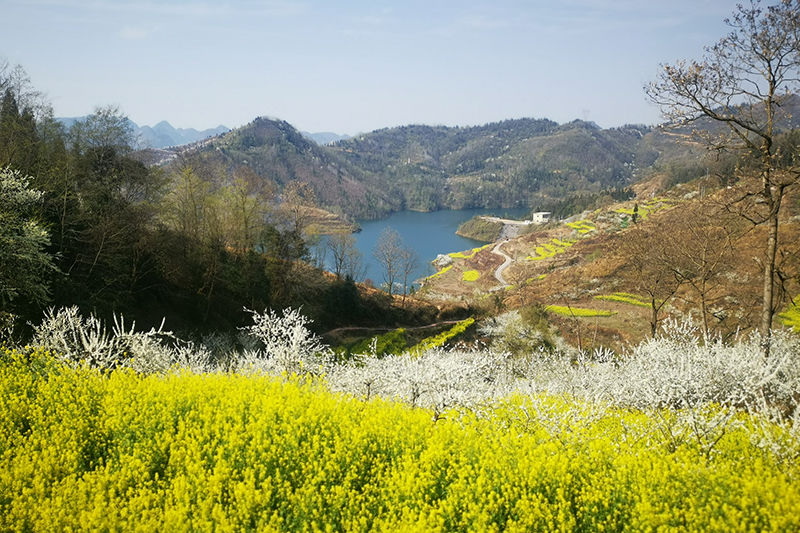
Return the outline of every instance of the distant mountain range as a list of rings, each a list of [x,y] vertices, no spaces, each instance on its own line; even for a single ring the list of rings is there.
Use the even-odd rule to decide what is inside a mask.
[[[148,126],[139,127],[134,123],[134,130],[141,142],[150,147],[155,148],[162,148],[189,144],[230,131],[228,127],[221,125],[215,128],[199,131],[193,128],[184,129],[182,128],[175,128],[166,121],[162,121],[152,127]]]
[[[348,135],[341,135],[334,133],[330,132],[312,133],[301,131],[300,133],[305,137],[314,141],[320,145],[328,145],[342,140],[346,140],[352,137]]]
[[[527,207],[563,218],[631,196],[626,189],[643,178],[659,175],[666,187],[718,172],[723,176],[731,173],[722,167],[737,164],[731,158],[706,159],[707,150],[698,143],[677,142],[693,128],[712,130],[721,126],[702,119],[678,130],[642,125],[630,125],[604,130],[593,123],[578,120],[562,124],[546,119],[521,118],[468,127],[412,125],[381,129],[347,138],[331,133],[313,134],[301,132],[284,120],[259,117],[250,123],[178,151],[187,157],[196,157],[196,166],[217,164],[218,168],[242,169],[274,184],[278,190],[293,182],[305,182],[312,188],[318,207],[354,219],[377,219],[401,210],[430,211],[441,209],[497,208]],[[784,111],[794,117],[800,117],[800,98]],[[800,127],[800,119],[793,119],[792,128]]]
[[[221,125],[215,128],[199,131],[193,128],[174,128],[168,121],[162,121],[154,126],[140,126],[128,119],[134,135],[140,146],[151,148],[164,148],[189,144],[228,132],[230,128]],[[73,117],[65,118],[56,118],[67,128],[71,127],[74,123],[86,117]]]
[[[128,119],[135,136],[138,140],[140,145],[150,148],[164,148],[182,146],[232,131],[228,127],[221,125],[215,128],[199,131],[193,128],[186,129],[173,127],[168,121],[162,121],[154,126],[141,126]],[[320,145],[328,145],[340,141],[350,139],[350,135],[341,135],[330,132],[311,133],[303,131],[302,135]],[[55,119],[67,128],[71,127],[76,121],[82,120],[86,117],[64,117]]]

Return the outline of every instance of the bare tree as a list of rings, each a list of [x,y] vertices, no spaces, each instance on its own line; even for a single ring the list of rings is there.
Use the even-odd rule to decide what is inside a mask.
[[[373,255],[383,268],[383,278],[390,296],[394,293],[394,285],[402,280],[404,297],[408,290],[409,278],[418,265],[419,258],[417,252],[405,246],[399,232],[387,226],[382,232],[373,250]]]
[[[674,297],[684,280],[681,276],[677,274],[668,257],[671,251],[666,241],[664,231],[652,224],[640,225],[628,231],[619,249],[625,260],[625,268],[630,272],[633,283],[637,292],[646,294],[650,305],[651,313],[650,321],[651,335],[655,336],[659,324],[663,318],[662,311],[668,302]]]
[[[703,61],[681,61],[673,65],[665,65],[658,80],[645,88],[649,97],[661,107],[663,116],[675,126],[700,124],[691,135],[704,141],[709,148],[718,151],[740,150],[757,168],[760,185],[746,192],[741,199],[749,201],[751,208],[745,215],[755,224],[765,224],[768,228],[763,261],[763,296],[760,328],[765,355],[769,350],[772,322],[775,311],[776,259],[779,243],[779,216],[786,189],[796,184],[800,169],[794,157],[786,157],[778,147],[778,136],[790,126],[789,104],[800,88],[800,0],[782,0],[778,5],[762,8],[759,0],[751,0],[749,7],[739,5],[732,18],[725,21],[733,31],[707,50]],[[711,120],[704,123],[698,121],[703,118]]]
[[[37,120],[47,116],[52,116],[52,108],[47,100],[46,96],[42,93],[33,89],[31,81],[24,68],[20,65],[11,65],[6,58],[0,56],[0,95],[5,94],[7,90],[13,97],[21,109],[29,109],[36,116]]]
[[[715,201],[696,201],[679,210],[664,214],[664,219],[655,223],[664,242],[663,249],[668,252],[662,257],[678,278],[688,284],[699,301],[704,338],[708,340],[712,332],[712,317],[716,318],[717,326],[725,321],[728,314],[719,309],[715,309],[717,303],[730,293],[730,279],[726,276],[734,270],[734,264],[737,259],[735,248],[737,241],[746,231],[742,219],[726,210]]]
[[[400,255],[400,268],[403,280],[403,305],[405,305],[405,300],[410,288],[410,279],[413,273],[419,266],[419,255],[414,249],[407,247],[402,247]]]
[[[400,273],[400,253],[403,246],[402,239],[397,231],[388,227],[383,229],[380,236],[373,249],[373,255],[382,267],[383,280],[387,287],[387,291],[391,296],[393,293],[394,285]]]
[[[356,239],[352,235],[344,233],[338,233],[329,236],[326,242],[326,249],[332,254],[332,269],[337,278],[347,277],[357,282],[364,274],[364,270],[362,258],[362,254],[356,245]]]

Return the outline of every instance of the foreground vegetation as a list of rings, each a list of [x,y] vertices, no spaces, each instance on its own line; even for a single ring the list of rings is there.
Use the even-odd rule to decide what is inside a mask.
[[[770,361],[760,360],[757,337],[731,345],[699,343],[691,326],[672,325],[669,335],[643,344],[624,356],[537,351],[524,358],[490,350],[420,349],[397,355],[368,353],[342,363],[306,329],[307,321],[297,312],[254,314],[242,348],[221,357],[210,345],[175,344],[162,332],[106,331],[95,322],[64,309],[36,328],[35,347],[2,348],[0,365],[0,529],[10,531],[66,530],[275,531],[670,531],[789,531],[800,527],[798,411],[800,380],[795,360],[800,340],[776,332]]]
[[[796,464],[784,464],[752,443],[754,422],[742,416],[738,427],[722,437],[710,455],[692,440],[675,446],[658,417],[613,408],[601,412],[578,400],[552,396],[513,397],[484,412],[452,412],[433,422],[430,411],[377,400],[366,402],[327,392],[322,385],[261,375],[169,373],[165,376],[139,376],[123,369],[105,376],[95,371],[54,366],[40,353],[32,354],[34,365],[21,363],[18,353],[6,352],[3,372],[2,530],[11,531],[42,530],[295,531],[596,531],[600,530],[787,531],[800,527],[800,520],[794,511],[800,504]]]

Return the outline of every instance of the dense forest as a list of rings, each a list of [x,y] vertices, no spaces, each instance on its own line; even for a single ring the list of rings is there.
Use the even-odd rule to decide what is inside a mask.
[[[444,209],[529,207],[550,210],[563,217],[603,203],[607,197],[619,200],[621,191],[642,177],[656,172],[668,175],[672,184],[688,181],[708,172],[704,151],[695,146],[679,145],[674,137],[658,128],[636,125],[604,130],[591,123],[580,121],[560,125],[547,119],[516,119],[472,127],[456,127],[413,125],[383,129],[324,146],[313,143],[284,121],[260,117],[249,124],[208,141],[175,150],[184,158],[203,153],[229,167],[246,168],[260,177],[274,181],[279,191],[290,182],[306,182],[314,193],[318,206],[351,219],[375,219],[402,210],[430,211]]]

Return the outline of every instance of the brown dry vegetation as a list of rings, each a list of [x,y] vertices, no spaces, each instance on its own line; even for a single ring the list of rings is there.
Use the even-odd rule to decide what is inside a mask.
[[[663,247],[660,257],[680,257],[682,252],[690,249],[687,234],[687,221],[696,221],[699,213],[731,204],[739,192],[737,188],[713,188],[713,180],[700,179],[657,194],[670,200],[634,226],[628,216],[614,211],[643,205],[652,190],[658,190],[661,178],[656,175],[636,186],[640,199],[610,206],[587,215],[598,230],[583,235],[564,225],[524,235],[504,243],[503,250],[515,260],[503,273],[510,286],[503,288],[493,274],[503,260],[488,248],[470,259],[458,259],[448,272],[431,280],[424,289],[426,297],[460,301],[467,305],[495,307],[490,312],[533,304],[556,305],[616,311],[612,317],[570,318],[549,313],[551,322],[571,344],[585,348],[605,346],[617,349],[642,340],[650,334],[652,309],[626,303],[595,299],[600,295],[630,293],[646,297],[631,268],[632,261],[624,255],[632,239],[647,239],[641,245],[651,248]],[[725,227],[735,223],[741,225],[733,245],[732,254],[709,278],[716,283],[705,295],[710,334],[726,337],[749,332],[758,326],[762,288],[762,261],[766,228],[751,225],[737,216],[731,207]],[[786,198],[781,230],[782,254],[780,268],[784,289],[779,310],[798,292],[800,243],[800,202],[795,194]],[[700,299],[696,289],[684,281],[662,311],[658,319],[692,317],[700,323]],[[575,244],[551,258],[538,261],[525,260],[535,249],[554,238],[576,240]],[[470,283],[461,280],[464,270],[477,270],[482,274],[478,282]],[[700,191],[704,193],[701,204]]]

